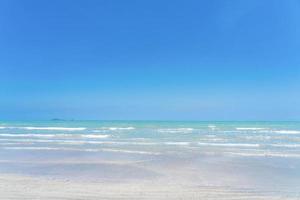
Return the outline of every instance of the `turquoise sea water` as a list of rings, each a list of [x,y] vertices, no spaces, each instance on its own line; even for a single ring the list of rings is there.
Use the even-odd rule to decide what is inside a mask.
[[[6,121],[0,122],[0,148],[7,150],[50,150],[91,151],[115,151],[136,154],[175,154],[189,152],[198,152],[216,154],[222,154],[230,156],[239,156],[243,157],[247,156],[258,157],[283,157],[300,158],[300,122],[190,122],[146,121],[34,121],[30,122]]]
[[[128,180],[140,181],[146,179],[152,181],[163,180],[167,184],[176,183],[188,187],[209,186],[231,188],[243,191],[254,191],[258,194],[271,194],[285,199],[288,197],[299,198],[300,194],[300,122],[216,122],[134,121],[54,121],[0,121],[0,174],[20,174],[42,176],[48,176],[57,178],[80,179],[100,181],[112,181],[123,182]]]

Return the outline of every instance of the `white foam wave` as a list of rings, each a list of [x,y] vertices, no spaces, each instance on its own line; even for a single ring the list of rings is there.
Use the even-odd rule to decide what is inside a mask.
[[[33,130],[50,130],[65,131],[79,131],[86,130],[86,128],[82,127],[75,127],[77,128],[73,127],[19,127],[20,129]]]
[[[206,135],[206,137],[213,138],[218,137],[215,135],[210,134],[212,135]]]
[[[252,129],[252,131],[259,130],[268,130],[268,128],[254,127],[237,127],[236,130],[238,130],[243,131],[243,130],[247,131],[247,130],[251,131]]]
[[[0,138],[0,141],[7,141],[5,142],[9,141],[7,142],[11,141],[15,141],[26,142],[31,142],[40,141],[40,140],[32,139],[21,139],[17,138],[19,139],[11,138],[7,139],[9,138]],[[42,140],[42,138],[41,141],[44,141],[47,142],[52,140]]]
[[[159,129],[156,131],[163,133],[189,133],[193,131],[195,129],[191,128],[167,128],[163,129]]]
[[[190,145],[190,143],[188,142],[165,142],[162,144],[169,145],[173,145],[186,146]]]
[[[148,145],[157,145],[160,143],[144,142],[124,142],[120,141],[122,142],[116,141],[90,141],[74,140],[67,140],[63,141],[56,141],[60,144],[75,144],[73,145],[78,144],[100,144],[117,145],[139,145],[143,146]]]
[[[300,134],[300,130],[277,130],[273,131],[274,133],[285,134]]]
[[[47,150],[64,151],[76,151],[93,152],[113,152],[122,153],[137,154],[154,155],[159,155],[161,154],[156,152],[140,151],[125,150],[117,149],[111,149],[107,148],[99,149],[87,149],[69,148],[65,148],[47,147],[3,147],[0,149],[13,150]]]
[[[278,147],[293,148],[299,148],[300,146],[300,144],[270,144],[270,146]]]
[[[106,130],[92,130],[93,133],[106,133],[108,131]]]
[[[217,129],[216,128],[216,126],[214,125],[208,125],[208,129],[209,128],[213,130]]]
[[[87,144],[101,144],[120,145],[158,145],[162,143],[148,142],[133,142],[115,141],[100,141],[92,140],[94,141],[88,140],[75,140],[69,139],[65,140],[57,139],[24,139],[16,138],[4,139],[0,138],[0,141],[10,142],[14,142],[14,141],[18,142],[29,143],[42,143],[61,144],[72,144],[76,145]]]
[[[94,139],[101,138],[106,138],[110,137],[110,135],[88,134],[0,134],[0,137],[29,137],[46,138],[74,138],[78,137],[85,138],[96,138]]]
[[[109,130],[113,131],[122,130],[133,130],[136,128],[134,127],[102,127],[99,129],[104,130]]]
[[[64,148],[45,147],[4,147],[1,149],[12,150],[59,150]]]
[[[199,142],[196,144],[204,146],[213,146],[228,147],[260,147],[260,145],[259,144],[255,144],[241,143],[207,143]]]
[[[0,138],[1,136],[4,137],[45,137],[49,138],[57,136],[53,134],[0,134]]]
[[[107,138],[111,136],[109,135],[98,135],[92,134],[89,134],[85,135],[80,135],[81,137],[86,138],[92,138],[90,139],[95,138],[95,139],[98,138]]]
[[[267,136],[260,135],[257,135],[253,136],[244,136],[243,138],[247,139],[248,140],[266,140],[277,139],[275,137]]]
[[[0,129],[15,129],[32,130],[48,130],[65,131],[80,131],[88,129],[84,127],[22,127],[16,126],[18,127],[0,127]]]
[[[250,153],[234,152],[228,152],[225,154],[229,154],[234,156],[238,156],[253,157],[276,157],[293,158],[300,158],[300,154],[289,154],[279,153],[273,152],[275,153],[270,152],[260,153]]]
[[[110,149],[104,148],[106,149],[100,149],[103,151],[112,152],[125,153],[134,154],[138,154],[153,155],[160,155],[160,153],[156,152],[139,151],[126,150],[116,149]]]
[[[173,141],[167,142],[145,142],[117,141],[106,141],[86,140],[75,140],[69,139],[65,140],[57,139],[19,139],[12,138],[14,139],[0,139],[0,141],[13,142],[18,142],[23,144],[42,143],[47,143],[65,145],[75,145],[94,144],[115,145],[123,145],[132,146],[130,145],[137,146],[147,146],[166,145],[188,146],[191,143],[187,142],[171,142]],[[94,138],[94,137],[98,138],[102,138],[111,137],[108,135],[96,135],[94,136],[88,136],[88,138]]]
[[[1,142],[0,144],[1,146],[8,145],[24,145],[27,144],[25,145],[32,144],[34,143],[23,142]]]

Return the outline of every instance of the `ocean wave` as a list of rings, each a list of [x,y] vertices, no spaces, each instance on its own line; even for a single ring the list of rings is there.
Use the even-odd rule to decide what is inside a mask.
[[[299,148],[300,146],[300,144],[270,144],[270,146],[277,147],[292,148]]]
[[[0,141],[11,142],[11,141],[15,141],[25,143],[61,143],[71,141],[69,142],[81,141],[79,140],[67,140],[51,139],[28,139],[12,138],[6,139],[0,138]]]
[[[214,138],[218,136],[211,134],[209,135],[205,135],[205,137]]]
[[[300,130],[275,130],[271,132],[282,134],[300,134]]]
[[[87,138],[96,138],[94,139],[101,138],[107,138],[111,136],[109,135],[100,135],[92,134],[89,134],[85,135],[80,135],[80,137]]]
[[[93,130],[90,132],[97,133],[107,133],[108,130]]]
[[[84,138],[96,138],[94,139],[101,138],[106,138],[110,137],[110,135],[88,134],[0,134],[0,137],[29,137],[46,138],[75,138],[79,137]]]
[[[201,141],[210,142],[228,142],[228,139],[222,138],[207,138],[205,139],[201,139]]]
[[[32,130],[50,130],[65,131],[80,131],[85,130],[88,128],[80,127],[75,127],[77,128],[73,127],[17,127],[21,129]]]
[[[1,142],[0,144],[1,146],[10,145],[26,145],[31,144],[31,145],[35,143],[21,142]]]
[[[190,143],[188,142],[165,142],[162,144],[169,145],[173,145],[186,146],[190,145]]]
[[[117,149],[113,149],[103,148],[105,149],[101,149],[101,151],[114,152],[122,153],[137,154],[153,155],[160,155],[160,153],[156,152],[140,151],[127,150]]]
[[[260,130],[268,130],[268,128],[254,127],[238,127],[234,129],[242,131],[244,130],[247,131],[248,130],[249,131],[253,130],[251,131]]]
[[[11,150],[46,150],[65,151],[74,151],[93,152],[114,152],[121,153],[136,154],[155,155],[159,155],[161,154],[157,152],[139,151],[128,150],[116,149],[111,149],[107,148],[99,149],[87,149],[69,148],[50,147],[3,147],[0,149]]]
[[[216,129],[216,126],[214,125],[208,125],[208,129],[209,128],[213,130]]]
[[[118,146],[116,145],[139,146],[147,146],[166,145],[170,145],[187,146],[191,144],[188,142],[171,142],[173,141],[167,142],[140,142],[114,141],[107,141],[87,140],[75,140],[69,139],[65,140],[57,139],[18,139],[14,138],[12,139],[0,139],[0,141],[11,142],[18,142],[24,144],[40,143],[44,143],[66,145],[76,145],[93,144],[114,145]],[[102,135],[99,137],[99,135],[94,135],[96,136],[88,136],[88,138],[95,138],[93,137],[100,138],[104,138],[109,137],[109,135]],[[4,144],[5,143],[0,143],[0,144]]]
[[[122,130],[133,130],[136,128],[134,127],[102,127],[98,129],[103,130],[109,130],[113,131]]]
[[[64,148],[47,147],[2,147],[2,149],[11,150],[59,150]]]
[[[36,139],[1,139],[1,141],[7,142],[18,142],[24,144],[36,144],[41,143],[45,144],[58,145],[76,145],[93,144],[115,144],[114,142],[96,141],[77,140],[54,140]],[[0,144],[4,144],[5,143],[1,142]]]
[[[196,144],[203,146],[213,146],[228,147],[260,147],[260,144],[256,144],[240,143],[207,143],[199,142]]]
[[[278,139],[282,139],[280,138],[275,138],[277,137],[267,135],[267,136],[262,135],[258,135],[250,136],[247,135],[242,137],[245,138],[247,140],[265,140]]]
[[[106,141],[88,140],[79,140],[69,139],[65,140],[57,139],[28,139],[12,138],[6,139],[0,138],[0,141],[10,142],[17,141],[15,142],[32,143],[42,143],[61,144],[79,144],[77,145],[84,144],[102,144],[121,145],[157,145],[162,143],[148,142],[132,142],[114,141]]]
[[[256,153],[250,153],[234,152],[227,152],[224,154],[234,155],[232,156],[237,156],[254,157],[276,157],[293,158],[300,158],[300,154],[291,154],[279,153],[273,152],[275,153],[270,152]]]
[[[57,136],[54,134],[0,134],[0,137],[44,137],[51,138]]]
[[[0,127],[0,129],[15,129],[32,130],[46,130],[67,131],[80,131],[85,130],[88,128],[82,127],[23,127],[19,126],[13,127],[14,126],[10,126],[8,127]]]
[[[167,128],[163,129],[159,129],[156,131],[163,133],[189,133],[193,131],[195,129],[191,128]]]
[[[113,145],[139,145],[143,146],[150,145],[157,145],[161,143],[147,142],[127,142],[111,141],[90,141],[74,140],[66,140],[64,141],[57,141],[54,143],[65,144],[75,144],[73,145],[79,144],[77,145],[84,144],[96,144]]]

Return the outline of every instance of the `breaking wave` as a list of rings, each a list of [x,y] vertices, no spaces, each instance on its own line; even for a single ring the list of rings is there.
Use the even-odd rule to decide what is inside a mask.
[[[268,130],[268,128],[254,127],[238,127],[234,129],[238,130],[242,130],[240,131],[244,130],[246,131],[250,131],[253,130],[251,131],[260,130]]]
[[[103,130],[109,130],[113,131],[122,130],[133,130],[136,128],[134,127],[102,127],[98,129]]]
[[[167,128],[163,129],[159,129],[156,131],[163,133],[189,133],[193,131],[195,129],[191,128]]]

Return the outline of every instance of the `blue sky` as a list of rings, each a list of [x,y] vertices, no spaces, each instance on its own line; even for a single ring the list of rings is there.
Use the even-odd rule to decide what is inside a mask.
[[[231,0],[226,1],[220,0],[199,1],[155,0],[148,1],[130,0],[90,0],[86,1],[68,0],[36,1],[30,0],[2,0],[0,6],[0,119],[49,119],[53,118],[82,119],[101,119],[216,120],[300,120],[300,2],[296,0],[253,0],[249,1]]]

